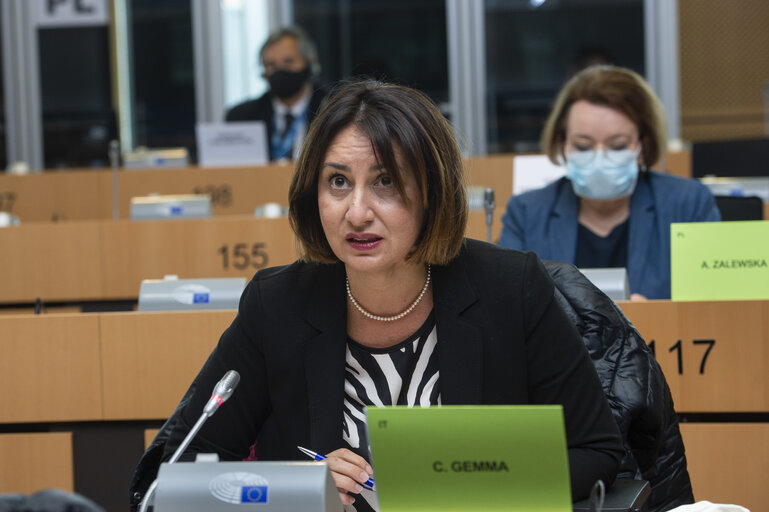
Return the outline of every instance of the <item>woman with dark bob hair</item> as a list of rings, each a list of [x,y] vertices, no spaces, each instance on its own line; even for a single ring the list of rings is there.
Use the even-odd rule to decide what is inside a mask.
[[[566,166],[566,177],[540,189],[512,197],[507,204],[499,245],[507,248],[534,251],[542,259],[568,262],[582,268],[626,267],[633,299],[664,299],[670,297],[670,223],[675,222],[719,221],[720,215],[711,192],[699,182],[649,170],[664,154],[666,143],[664,112],[659,100],[644,79],[631,70],[612,66],[593,66],[575,75],[560,91],[541,137],[542,149],[554,164]]]
[[[376,509],[376,495],[362,486],[372,475],[363,407],[387,405],[425,406],[447,404],[563,404],[574,499],[585,498],[596,479],[613,482],[622,453],[621,438],[581,338],[554,299],[554,286],[536,256],[463,239],[467,218],[463,160],[449,124],[425,95],[405,87],[364,80],[342,86],[323,108],[309,130],[290,188],[290,223],[298,239],[302,259],[290,265],[258,271],[244,291],[237,316],[202,369],[164,450],[167,458],[195,422],[217,380],[228,370],[238,370],[242,381],[230,400],[207,422],[188,450],[195,452],[215,452],[228,461],[248,458],[257,436],[256,453],[259,459],[304,459],[297,445],[325,454],[343,503],[359,511]],[[267,423],[278,427],[272,436],[263,436]]]

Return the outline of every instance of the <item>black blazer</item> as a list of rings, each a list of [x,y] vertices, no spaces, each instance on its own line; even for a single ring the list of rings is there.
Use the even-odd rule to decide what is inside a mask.
[[[267,128],[267,144],[270,155],[270,160],[274,160],[271,142],[274,129],[274,122],[273,118],[274,112],[271,93],[269,91],[257,99],[246,101],[234,106],[226,113],[225,122],[246,121],[264,121]],[[308,108],[308,116],[307,123],[308,127],[317,114],[326,96],[326,91],[314,87]]]
[[[518,252],[467,239],[459,256],[446,266],[433,266],[433,292],[438,341],[441,397],[443,404],[563,404],[574,500],[585,498],[596,479],[613,482],[623,451],[620,434],[603,394],[597,374],[577,331],[554,299],[554,285],[535,254]],[[292,265],[259,271],[243,292],[237,316],[195,380],[189,402],[183,408],[168,440],[164,457],[169,457],[198,418],[216,382],[231,368],[240,371],[241,381],[233,396],[206,424],[191,445],[190,452],[217,452],[223,460],[244,460],[266,422],[274,422],[278,429],[268,451],[273,458],[303,460],[295,446],[307,446],[323,454],[343,447],[342,428],[346,337],[346,302],[344,265],[296,262]],[[263,450],[257,443],[256,454],[262,459]]]

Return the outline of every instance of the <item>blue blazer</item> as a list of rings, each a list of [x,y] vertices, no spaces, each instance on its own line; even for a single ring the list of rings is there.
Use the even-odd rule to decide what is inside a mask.
[[[707,187],[696,181],[651,171],[642,174],[631,198],[627,269],[631,293],[639,293],[650,299],[670,299],[670,222],[683,222],[720,221],[721,217],[711,193]],[[502,219],[503,227],[499,243],[503,247],[536,252],[541,259],[574,263],[576,251],[578,224],[578,197],[574,194],[570,181],[565,177],[549,185],[511,198]]]

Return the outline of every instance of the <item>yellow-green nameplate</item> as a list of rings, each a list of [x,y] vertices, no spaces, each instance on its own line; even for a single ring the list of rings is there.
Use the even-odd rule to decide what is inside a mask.
[[[754,300],[769,299],[769,221],[740,221],[736,222],[671,223],[671,300]]]

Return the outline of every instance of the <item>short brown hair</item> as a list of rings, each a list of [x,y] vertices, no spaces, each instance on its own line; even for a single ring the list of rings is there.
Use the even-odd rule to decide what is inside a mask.
[[[566,83],[559,93],[541,136],[541,147],[552,162],[560,164],[566,137],[566,125],[571,106],[580,100],[614,109],[622,113],[636,125],[642,145],[642,158],[646,168],[650,167],[658,161],[666,147],[665,114],[660,101],[648,84],[641,76],[629,69],[612,66],[601,65],[587,68],[576,75]]]
[[[338,261],[327,240],[321,223],[318,205],[318,180],[327,152],[334,139],[345,127],[354,126],[367,135],[377,160],[385,168],[391,171],[394,185],[403,199],[407,201],[401,172],[413,172],[420,191],[421,206],[424,211],[422,229],[408,258],[418,262],[445,264],[457,254],[461,246],[467,222],[468,210],[465,186],[464,161],[450,125],[426,95],[407,87],[370,80],[344,83],[333,95],[310,126],[296,165],[289,192],[289,222],[299,241],[301,257],[306,260],[325,262]],[[399,169],[396,158],[396,149],[401,153],[406,169]]]

